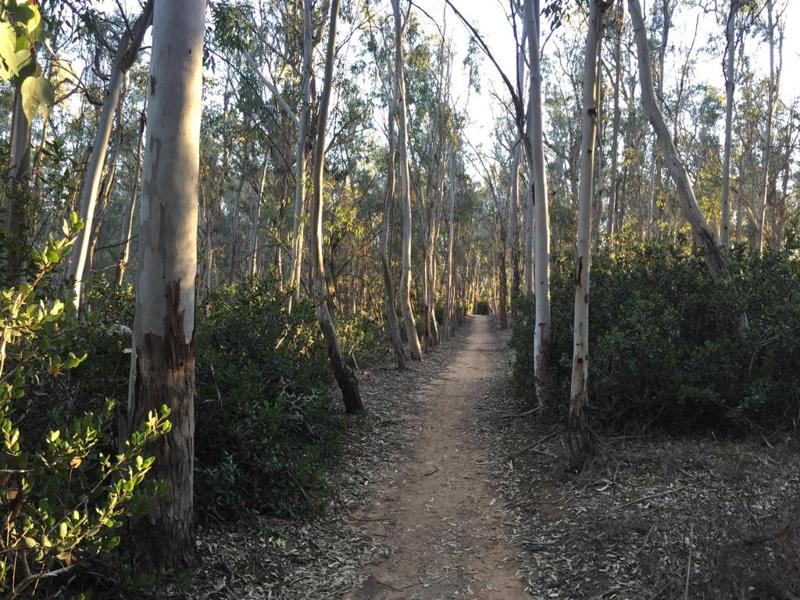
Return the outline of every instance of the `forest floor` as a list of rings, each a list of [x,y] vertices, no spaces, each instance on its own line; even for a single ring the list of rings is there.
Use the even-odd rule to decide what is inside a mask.
[[[639,435],[604,438],[595,462],[581,475],[568,474],[563,425],[541,423],[523,401],[514,400],[510,388],[511,353],[507,333],[497,331],[494,319],[474,316],[460,333],[401,374],[388,365],[361,373],[361,385],[368,414],[349,428],[343,458],[330,480],[336,492],[322,516],[292,520],[258,518],[202,529],[197,542],[201,563],[188,584],[169,591],[168,596],[222,600],[259,598],[367,600],[477,598],[485,599],[550,598],[593,600],[699,598],[795,599],[800,597],[800,454],[797,441],[787,436],[722,442],[712,437],[671,439]]]

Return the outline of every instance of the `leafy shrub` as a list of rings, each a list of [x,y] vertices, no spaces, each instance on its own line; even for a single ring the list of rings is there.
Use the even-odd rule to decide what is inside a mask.
[[[731,253],[730,278],[716,282],[709,277],[701,258],[676,247],[637,246],[615,254],[602,251],[593,258],[590,315],[590,382],[591,410],[600,424],[613,429],[629,425],[680,430],[703,428],[721,430],[744,426],[779,427],[798,425],[800,405],[800,285],[800,261],[788,252],[769,252],[760,258],[740,249]],[[552,302],[554,338],[551,359],[557,382],[559,407],[567,407],[571,364],[574,289],[573,264],[563,256],[553,270]],[[523,305],[512,341],[516,352],[515,379],[518,390],[532,390],[532,324],[524,315],[532,315],[532,305]]]
[[[85,359],[63,349],[62,338],[72,322],[62,301],[46,299],[48,279],[69,248],[79,225],[76,216],[65,228],[65,239],[50,239],[44,251],[33,253],[37,271],[30,282],[0,291],[0,450],[0,507],[4,516],[0,529],[0,592],[14,598],[69,570],[85,558],[112,551],[119,541],[116,531],[131,513],[142,506],[153,489],[142,485],[154,459],[142,455],[147,444],[169,430],[166,407],[160,415],[152,414],[119,452],[112,430],[113,402],[107,402],[101,410],[65,417],[60,396],[45,393],[59,388],[45,383],[58,379],[61,374],[77,367]]]
[[[340,412],[331,399],[332,377],[313,302],[303,301],[295,305],[291,314],[287,314],[288,293],[280,292],[276,280],[267,279],[214,289],[198,312],[196,334],[197,359],[195,452],[196,456],[195,491],[199,514],[229,520],[252,510],[281,515],[316,509],[327,494],[323,475],[335,457],[343,425]],[[130,334],[124,327],[132,322],[134,297],[131,288],[114,289],[98,280],[87,290],[85,303],[89,308],[86,325],[74,334],[79,346],[96,358],[74,370],[73,385],[87,394],[93,389],[122,400],[127,392]],[[363,318],[337,317],[337,328],[343,353],[362,366],[378,357],[386,343],[380,325]]]
[[[340,426],[339,418],[330,403],[330,394],[323,394],[331,384],[326,352],[321,340],[313,303],[301,302],[287,315],[288,296],[278,291],[274,281],[264,280],[253,284],[214,290],[207,313],[198,323],[197,340],[198,348],[196,450],[198,468],[196,486],[199,504],[221,518],[232,518],[248,508],[282,514],[314,507],[319,492],[323,492],[322,474],[334,451]]]

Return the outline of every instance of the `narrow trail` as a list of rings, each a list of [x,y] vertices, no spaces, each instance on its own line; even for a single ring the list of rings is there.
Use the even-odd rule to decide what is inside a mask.
[[[474,597],[478,598],[509,599],[526,598],[525,585],[518,577],[519,566],[514,549],[507,540],[506,524],[508,519],[503,500],[495,490],[498,483],[487,469],[487,450],[470,430],[478,407],[492,383],[491,376],[496,369],[506,367],[500,362],[506,351],[505,340],[495,332],[489,317],[473,317],[465,346],[457,353],[439,381],[421,392],[425,408],[413,424],[418,433],[412,461],[402,465],[396,474],[378,488],[374,505],[353,517],[373,535],[384,539],[393,549],[388,558],[372,565],[362,575],[362,583],[345,597],[350,600]]]

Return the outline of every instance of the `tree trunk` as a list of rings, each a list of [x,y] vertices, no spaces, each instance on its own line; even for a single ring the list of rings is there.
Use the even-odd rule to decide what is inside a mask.
[[[519,296],[521,289],[520,241],[519,214],[520,199],[519,188],[519,174],[522,148],[522,144],[518,143],[514,150],[511,169],[511,186],[510,219],[511,250],[512,272],[512,283],[511,290],[512,300]]]
[[[392,276],[389,246],[389,242],[391,231],[391,211],[393,202],[395,198],[395,161],[396,157],[395,144],[394,110],[390,109],[389,113],[388,132],[389,149],[386,191],[384,200],[383,219],[380,246],[384,287],[384,306],[386,331],[388,340],[393,348],[397,369],[402,370],[406,368],[406,362],[395,305],[395,291]]]
[[[265,160],[260,181],[258,195],[255,199],[250,235],[248,273],[250,279],[255,280],[258,274],[259,235],[263,198],[265,189],[269,162]]]
[[[622,0],[618,0],[615,7],[615,28],[614,59],[615,63],[614,88],[611,162],[610,187],[607,221],[607,235],[609,246],[613,245],[614,236],[616,232],[615,228],[619,182],[619,175],[618,171],[619,165],[618,155],[619,151],[619,141],[621,114],[620,101],[621,76],[622,64],[621,44],[623,31],[624,15]]]
[[[148,0],[142,13],[131,31],[127,31],[123,36],[117,49],[108,89],[104,101],[92,151],[85,175],[81,195],[79,215],[84,222],[84,226],[73,247],[66,275],[66,280],[72,291],[72,301],[77,309],[80,305],[82,289],[82,279],[85,268],[100,184],[115,115],[122,91],[126,74],[133,64],[153,15],[153,0]]]
[[[534,211],[535,275],[534,374],[537,400],[540,407],[545,408],[549,403],[548,393],[549,385],[549,351],[551,339],[550,278],[550,235],[549,202],[545,169],[542,100],[542,79],[540,61],[540,19],[539,0],[525,0],[525,14],[527,22],[530,71],[530,82],[528,114],[528,130],[530,150],[529,161],[529,170],[531,174]]]
[[[581,143],[580,158],[580,182],[578,212],[576,280],[574,311],[574,343],[568,430],[573,467],[581,469],[585,461],[594,452],[594,442],[588,425],[585,408],[588,402],[589,318],[589,287],[591,260],[592,206],[595,160],[595,147],[597,128],[597,108],[599,92],[596,83],[598,58],[602,36],[602,13],[599,0],[591,0],[586,41],[583,73]]]
[[[759,212],[757,248],[759,254],[764,253],[766,222],[770,184],[770,164],[772,157],[772,145],[773,119],[775,107],[776,91],[775,60],[775,40],[774,31],[775,27],[773,11],[773,0],[767,0],[768,29],[770,64],[768,87],[767,115],[765,129],[765,137],[763,163],[762,191]]]
[[[295,191],[293,221],[293,231],[289,283],[292,290],[292,297],[289,307],[291,313],[292,303],[300,302],[300,294],[304,248],[304,223],[307,161],[308,153],[307,139],[311,108],[311,94],[313,59],[313,13],[312,0],[303,0],[303,33],[302,86],[302,103],[300,112],[297,118],[297,134],[295,152]]]
[[[454,243],[455,225],[454,220],[456,197],[455,162],[455,156],[451,154],[450,161],[450,181],[448,193],[448,240],[445,281],[446,283],[446,294],[444,318],[442,329],[444,336],[451,337],[454,333],[454,326],[455,322],[454,313],[454,291],[453,287],[454,249]]]
[[[149,515],[135,524],[141,536],[136,550],[145,552],[152,566],[161,569],[181,568],[192,562],[194,553],[193,510],[194,399],[195,371],[195,317],[200,126],[202,107],[202,65],[206,0],[157,0],[154,7],[150,79],[151,83],[143,179],[132,360],[126,432],[136,429],[149,413],[165,405],[170,409],[171,431],[155,442],[151,451],[155,458],[152,477],[165,483],[165,491],[151,500]]]
[[[736,18],[739,7],[740,0],[730,0],[730,8],[727,16],[726,31],[726,41],[724,69],[726,100],[723,166],[723,183],[721,206],[721,246],[726,249],[730,247],[730,182],[732,143],[732,127],[735,92],[735,46]]]
[[[399,131],[398,140],[399,192],[403,213],[402,266],[402,272],[400,288],[400,300],[407,339],[412,360],[422,361],[422,352],[415,322],[411,300],[412,275],[411,270],[412,218],[409,178],[407,112],[406,108],[403,41],[403,26],[401,20],[400,0],[392,0],[395,31],[395,104],[398,116]]]
[[[11,129],[10,154],[10,191],[8,195],[8,212],[5,225],[5,275],[8,285],[15,285],[20,279],[28,251],[28,237],[29,231],[28,214],[28,203],[30,191],[28,187],[30,164],[31,138],[31,125],[23,110],[21,93],[18,89],[15,94]]]
[[[247,177],[247,172],[249,168],[249,144],[246,143],[243,150],[243,158],[241,168],[239,184],[237,188],[233,207],[231,239],[231,249],[230,266],[228,280],[231,285],[236,284],[237,274],[238,253],[239,243],[239,228],[242,196]],[[246,120],[245,129],[249,129],[249,119]]]
[[[129,202],[123,220],[123,226],[122,235],[123,245],[117,265],[115,280],[115,286],[118,287],[123,283],[130,256],[135,210],[137,198],[139,191],[139,180],[141,176],[143,145],[146,123],[147,100],[145,97],[145,104],[140,115],[140,122],[138,139],[135,160],[135,168],[133,178],[133,182]]]
[[[346,364],[339,345],[336,330],[328,307],[323,247],[323,196],[325,149],[325,141],[330,101],[332,91],[339,6],[339,0],[331,0],[330,17],[324,81],[320,102],[316,140],[314,152],[313,195],[313,239],[315,267],[314,274],[314,286],[319,318],[333,372],[342,393],[345,410],[349,415],[364,412],[356,377],[352,369]]]
[[[667,167],[675,183],[685,217],[691,226],[694,238],[703,250],[710,273],[715,277],[722,275],[726,267],[726,261],[720,250],[697,202],[688,173],[675,148],[669,131],[657,104],[653,87],[647,38],[640,7],[639,0],[628,0],[628,5],[631,16],[637,47],[642,98],[644,109],[654,129],[664,155]]]
[[[89,236],[89,242],[85,260],[84,271],[78,275],[80,280],[84,282],[90,281],[94,266],[95,253],[99,239],[103,221],[110,203],[116,178],[117,164],[119,153],[124,137],[123,112],[128,84],[127,73],[124,77],[119,100],[117,104],[115,119],[116,134],[106,164],[106,172],[102,182],[93,220],[94,224]]]

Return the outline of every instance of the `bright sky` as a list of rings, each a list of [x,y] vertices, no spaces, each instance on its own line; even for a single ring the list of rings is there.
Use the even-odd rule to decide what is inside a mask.
[[[699,51],[694,77],[695,81],[704,81],[722,90],[724,85],[721,67],[721,54],[705,52],[710,46],[710,38],[718,39],[723,34],[713,13],[701,14],[699,9],[688,6],[689,2],[682,2],[674,18],[675,22],[670,41],[682,56],[681,49],[689,46],[693,37],[698,16],[700,16],[695,52]],[[506,17],[507,4],[506,0],[453,0],[454,4],[478,29],[500,65],[512,81],[515,67],[515,43],[511,27]],[[495,120],[499,113],[497,103],[490,93],[493,89],[503,98],[508,97],[502,82],[490,61],[484,60],[481,67],[483,85],[481,94],[470,94],[469,114],[471,121],[469,131],[471,139],[492,143]],[[800,96],[800,78],[796,77],[794,66],[800,57],[800,36],[793,35],[793,26],[800,21],[800,0],[776,0],[776,10],[782,5],[786,5],[783,21],[788,23],[784,45],[784,66],[781,84],[781,96],[788,102]],[[454,98],[466,99],[467,78],[461,63],[466,53],[469,36],[467,31],[452,11],[447,11],[447,30],[457,49]],[[749,37],[745,47],[754,69],[762,77],[766,77],[769,70],[768,44]],[[445,0],[414,0],[441,23]],[[680,65],[666,64],[666,86],[677,81],[677,71]],[[418,13],[420,20],[436,30],[425,15]],[[651,9],[653,0],[644,0],[645,12]],[[549,26],[543,23],[542,38],[546,36]],[[576,18],[571,27],[579,22]]]

